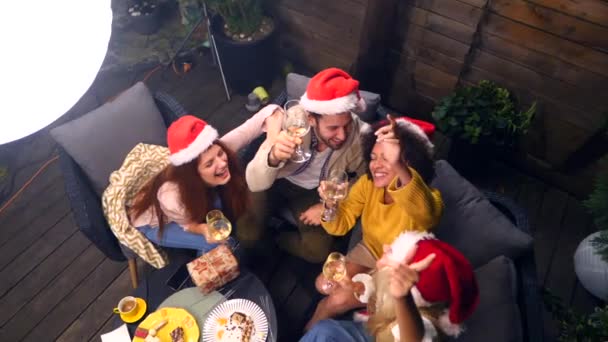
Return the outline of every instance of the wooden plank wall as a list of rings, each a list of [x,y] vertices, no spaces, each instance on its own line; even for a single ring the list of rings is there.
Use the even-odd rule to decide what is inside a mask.
[[[332,66],[339,67],[351,72],[359,53],[361,30],[365,17],[368,0],[276,0],[274,5],[275,16],[278,20],[280,31],[279,39],[280,53],[292,61],[300,64],[311,70],[316,71]]]
[[[524,141],[528,154],[554,167],[559,166],[595,132],[608,115],[608,13],[608,2],[600,0],[415,0],[399,2],[397,25],[389,54],[389,74],[393,74],[392,86],[387,95],[388,102],[392,107],[427,118],[435,103],[442,97],[452,92],[455,87],[487,79],[493,80],[511,89],[525,106],[536,100],[539,106],[538,118]]]

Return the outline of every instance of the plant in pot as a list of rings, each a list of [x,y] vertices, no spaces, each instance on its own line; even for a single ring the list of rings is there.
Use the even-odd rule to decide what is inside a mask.
[[[277,65],[275,45],[275,22],[269,17],[264,15],[264,8],[262,0],[208,0],[207,3],[210,9],[214,14],[211,24],[211,31],[214,37],[224,72],[228,83],[233,90],[240,94],[247,94],[258,86],[270,86],[275,76]]]
[[[432,116],[439,130],[451,139],[450,162],[462,171],[470,174],[479,169],[479,165],[486,164],[482,159],[488,159],[491,154],[502,152],[515,148],[519,137],[526,133],[534,117],[536,110],[535,102],[527,111],[520,111],[513,95],[507,89],[500,87],[491,81],[483,80],[476,85],[458,88],[455,92],[441,100],[434,109]]]
[[[595,296],[605,301],[608,301],[608,174],[603,174],[597,179],[594,190],[584,204],[593,216],[595,225],[600,230],[592,234],[585,238],[579,245],[574,255],[574,262],[575,272],[579,280],[585,289]]]
[[[160,7],[156,0],[131,0],[128,10],[130,21],[130,26],[135,32],[146,35],[157,33],[161,23],[161,14]]]
[[[561,342],[585,342],[608,341],[608,304],[601,307],[596,307],[593,312],[586,314],[578,313],[564,305],[561,298],[555,295],[545,288],[542,292],[545,306],[547,310],[557,322],[558,328],[558,333],[557,340]]]

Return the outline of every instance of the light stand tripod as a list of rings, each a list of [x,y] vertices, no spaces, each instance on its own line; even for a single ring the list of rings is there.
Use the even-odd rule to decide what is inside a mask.
[[[174,55],[165,66],[166,69],[171,66],[175,59],[179,54],[184,47],[186,43],[190,38],[193,33],[199,26],[203,20],[206,20],[207,29],[209,37],[210,46],[214,62],[217,62],[220,72],[227,99],[228,101],[232,100],[230,94],[225,77],[220,57],[217,48],[214,37],[211,31],[211,22],[208,13],[206,2],[203,1],[203,7],[199,18],[192,28],[181,43],[179,47]]]

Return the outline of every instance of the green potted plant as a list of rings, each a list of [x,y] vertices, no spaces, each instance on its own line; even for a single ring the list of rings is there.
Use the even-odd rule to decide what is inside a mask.
[[[546,289],[543,292],[543,299],[547,310],[553,317],[557,321],[559,330],[558,341],[563,342],[585,342],[608,341],[608,305],[601,307],[596,307],[592,313],[588,314],[581,314],[574,311],[570,308],[566,308],[559,297],[556,296]]]
[[[257,86],[270,86],[274,78],[277,68],[275,45],[275,23],[269,16],[265,16],[263,0],[208,0],[207,3],[211,11],[215,14],[212,19],[211,27],[227,81],[231,88],[238,93],[246,94],[252,91]]]
[[[439,130],[451,139],[452,145],[449,158],[456,167],[465,168],[470,165],[480,165],[480,158],[487,158],[490,154],[514,148],[520,136],[526,133],[534,117],[536,109],[535,103],[525,111],[520,111],[513,95],[507,89],[500,87],[491,81],[483,80],[476,85],[458,88],[455,92],[441,100],[434,109],[432,116]]]
[[[585,289],[595,296],[605,301],[608,301],[608,174],[604,174],[597,178],[594,190],[584,204],[593,216],[595,225],[599,231],[592,234],[585,238],[579,245],[574,255],[574,260],[575,272],[579,280]]]

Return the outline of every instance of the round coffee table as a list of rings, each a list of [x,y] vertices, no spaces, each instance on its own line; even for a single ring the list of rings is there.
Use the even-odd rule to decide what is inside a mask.
[[[132,337],[138,324],[151,313],[162,307],[177,307],[184,308],[195,317],[201,332],[208,314],[219,304],[231,299],[240,298],[247,299],[257,304],[264,312],[268,321],[268,342],[277,342],[277,317],[270,294],[260,279],[246,269],[241,269],[241,274],[235,279],[217,291],[204,295],[197,287],[189,287],[176,292],[166,285],[166,279],[176,268],[165,270],[145,279],[132,295],[143,298],[148,304],[148,310],[141,320],[131,324],[126,324]],[[116,326],[124,324],[117,315]]]
[[[196,287],[185,288],[170,295],[159,304],[157,308],[152,307],[148,309],[148,314],[154,311],[158,308],[169,307],[175,307],[184,308],[196,318],[198,325],[201,330],[201,342],[202,340],[202,331],[206,317],[216,306],[230,299],[241,298],[250,300],[257,304],[264,312],[268,320],[268,342],[277,342],[277,318],[273,302],[268,291],[262,282],[252,273],[246,270],[241,270],[241,275],[217,291],[205,295]],[[132,328],[134,329],[136,325],[135,323]]]

